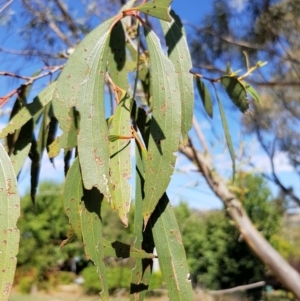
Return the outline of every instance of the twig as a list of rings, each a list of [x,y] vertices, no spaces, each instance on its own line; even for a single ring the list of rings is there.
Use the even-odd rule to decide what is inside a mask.
[[[9,76],[10,76],[22,79],[27,80],[26,82],[17,88],[13,90],[3,97],[0,97],[0,107],[1,107],[6,104],[7,101],[13,96],[19,92],[22,87],[30,85],[37,80],[47,76],[50,75],[50,76],[56,72],[60,70],[64,67],[64,65],[60,65],[58,66],[52,67],[48,67],[49,71],[43,73],[37,76],[33,77],[27,77],[14,74],[6,72],[1,72],[0,75]]]
[[[267,285],[265,281],[261,281],[259,282],[253,283],[251,284],[243,285],[228,289],[219,290],[209,291],[210,294],[215,295],[220,295],[232,293],[242,291],[244,291],[260,287]]]
[[[15,0],[11,0],[9,1],[5,4],[4,5],[0,10],[0,14],[11,4],[13,4],[11,3]]]

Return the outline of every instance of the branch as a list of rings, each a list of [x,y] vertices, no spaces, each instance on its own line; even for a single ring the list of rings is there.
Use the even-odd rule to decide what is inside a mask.
[[[261,261],[270,268],[280,281],[300,300],[300,276],[296,270],[292,268],[258,231],[254,226],[243,208],[241,203],[231,191],[227,187],[223,179],[218,175],[209,161],[205,156],[194,148],[191,141],[187,147],[180,147],[180,151],[188,158],[195,163],[214,193],[222,200],[227,210],[229,215],[234,222],[236,227],[242,236],[244,240]]]
[[[268,155],[271,165],[273,180],[274,183],[278,185],[283,192],[287,195],[290,196],[293,201],[299,206],[300,206],[300,199],[294,194],[292,189],[288,188],[285,187],[282,183],[277,176],[275,169],[274,163],[275,147],[275,142],[273,143],[271,153],[269,153],[269,151],[267,147],[264,143],[258,126],[256,126],[256,131],[258,139],[262,147],[267,155]]]
[[[16,94],[19,93],[19,92],[22,87],[30,85],[35,81],[46,76],[51,75],[60,70],[65,66],[63,65],[59,65],[61,66],[49,67],[47,68],[50,70],[34,77],[27,77],[7,72],[0,72],[0,75],[6,76],[10,76],[21,79],[27,80],[26,82],[17,88],[13,90],[6,95],[2,97],[0,97],[0,107],[1,107],[6,104],[7,101]]]
[[[8,1],[5,5],[4,3],[4,6],[0,8],[0,15],[7,7],[8,9],[9,4],[10,6],[14,0],[12,0]]]
[[[244,291],[260,287],[267,285],[265,281],[261,281],[259,282],[253,283],[251,284],[238,286],[233,288],[220,290],[209,291],[210,294],[215,295],[220,295],[232,293],[242,291]]]

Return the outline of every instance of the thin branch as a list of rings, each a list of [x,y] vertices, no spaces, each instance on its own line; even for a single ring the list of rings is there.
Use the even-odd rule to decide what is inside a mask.
[[[244,209],[240,201],[236,197],[228,188],[222,178],[218,175],[208,159],[201,153],[196,150],[190,140],[190,144],[184,148],[182,146],[180,150],[185,156],[195,163],[198,168],[202,173],[207,183],[215,194],[223,201],[229,215],[234,222],[236,227],[242,236],[244,240],[253,251],[260,259],[265,264],[269,267],[281,282],[300,300],[300,276],[297,271],[288,264],[288,263],[269,243],[254,226]]]
[[[11,0],[9,1],[5,4],[4,5],[1,9],[0,7],[0,15],[7,7],[8,9],[9,4],[10,6],[14,0]]]
[[[77,43],[81,42],[80,41],[80,38],[78,33],[78,29],[75,22],[74,22],[72,17],[69,14],[64,4],[59,0],[55,0],[55,1],[61,12],[70,30],[73,34],[75,38]]]
[[[272,175],[274,180],[274,183],[278,185],[283,192],[287,195],[290,196],[293,201],[299,206],[300,206],[300,198],[295,195],[292,189],[288,188],[287,189],[279,179],[276,173],[275,168],[274,162],[275,148],[275,142],[273,143],[271,152],[270,153],[267,147],[263,141],[263,140],[259,129],[257,125],[256,130],[257,136],[260,143],[263,149],[268,156],[270,161],[272,171]]]
[[[210,152],[207,144],[203,134],[201,130],[201,128],[196,118],[195,117],[194,115],[193,117],[193,126],[196,133],[197,137],[203,148],[205,152],[205,153],[210,154]]]
[[[11,73],[9,74],[2,74],[3,76],[7,75],[22,79],[27,80],[26,82],[17,88],[13,90],[6,95],[2,97],[0,97],[0,108],[4,105],[5,105],[8,100],[16,94],[19,93],[19,92],[22,87],[30,85],[37,80],[47,76],[51,76],[56,72],[60,70],[65,66],[63,65],[59,65],[61,66],[50,67],[46,68],[50,70],[34,77],[26,77],[18,75],[15,75]]]
[[[27,1],[23,1],[23,2],[28,10],[40,21],[42,22],[46,22],[51,29],[67,46],[72,47],[74,46],[67,36],[63,33],[57,25],[52,19],[53,18],[49,18],[49,14],[46,7],[43,7],[43,9],[45,13],[44,14],[36,10],[27,3]]]
[[[220,290],[208,291],[209,294],[216,295],[230,294],[231,293],[243,291],[250,290],[255,288],[262,287],[266,285],[266,283],[265,281],[262,281],[258,282],[250,284],[238,286],[233,288]]]

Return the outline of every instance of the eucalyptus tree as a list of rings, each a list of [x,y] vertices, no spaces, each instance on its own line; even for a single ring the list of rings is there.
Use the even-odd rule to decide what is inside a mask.
[[[235,167],[235,156],[226,115],[218,90],[224,89],[235,106],[244,114],[248,111],[247,93],[260,102],[260,97],[252,86],[246,81],[250,74],[265,64],[259,61],[240,76],[229,68],[217,79],[204,78],[202,74],[191,72],[192,64],[184,30],[179,17],[169,9],[171,0],[156,0],[137,4],[135,0],[127,2],[118,13],[95,28],[77,45],[76,39],[82,39],[77,30],[68,23],[69,17],[60,10],[65,19],[65,25],[74,35],[74,41],[67,36],[61,37],[72,52],[65,65],[49,66],[30,77],[4,72],[0,75],[12,76],[25,81],[1,99],[2,106],[12,97],[17,96],[12,111],[10,121],[0,134],[6,143],[0,146],[1,166],[0,189],[1,203],[1,232],[3,236],[0,257],[2,275],[0,300],[7,300],[11,289],[18,248],[19,232],[16,226],[20,208],[16,177],[19,173],[27,156],[31,159],[31,196],[34,203],[41,167],[41,160],[44,149],[52,161],[63,149],[65,160],[64,208],[73,230],[69,237],[70,241],[76,236],[83,241],[86,255],[96,265],[102,289],[101,296],[104,301],[109,299],[106,269],[103,256],[132,257],[136,263],[131,279],[131,300],[142,300],[147,290],[152,268],[153,250],[155,246],[170,300],[194,300],[188,268],[179,228],[166,192],[176,161],[176,154],[179,150],[194,162],[212,189],[224,203],[231,217],[247,243],[264,263],[268,265],[288,288],[298,297],[300,277],[268,243],[254,227],[243,208],[241,203],[231,192],[213,168],[209,152],[200,153],[193,145],[188,133],[192,125],[194,105],[194,77],[208,115],[213,114],[212,99],[204,81],[209,81],[213,86],[234,171]],[[133,246],[109,241],[103,237],[103,230],[101,210],[103,202],[109,202],[112,210],[116,210],[124,226],[128,227],[128,214],[132,197],[129,179],[133,176],[135,180],[134,191],[135,206],[134,231],[136,238]],[[34,83],[48,75],[52,81],[30,103],[27,98]],[[164,52],[157,35],[148,22],[148,15],[159,19],[168,51]],[[63,32],[58,21],[46,14],[45,24],[58,36]],[[54,81],[52,75],[57,72],[60,76]],[[32,4],[25,0],[25,5]]]

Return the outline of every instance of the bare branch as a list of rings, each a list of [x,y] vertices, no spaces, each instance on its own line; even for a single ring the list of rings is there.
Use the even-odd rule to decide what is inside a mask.
[[[206,157],[195,149],[190,140],[190,144],[184,148],[180,148],[180,150],[183,154],[197,165],[198,169],[202,172],[204,177],[214,193],[223,201],[229,215],[234,222],[236,227],[243,237],[244,240],[248,245],[261,260],[265,264],[269,267],[287,289],[294,293],[297,298],[300,299],[300,276],[296,270],[292,268],[258,231],[251,222],[241,203],[231,191],[227,187],[224,181],[216,172],[214,168]]]
[[[274,164],[275,146],[275,142],[273,142],[271,151],[268,150],[268,148],[263,141],[260,130],[259,129],[257,125],[256,130],[257,136],[260,143],[266,154],[268,155],[271,165],[272,172],[273,182],[278,185],[283,192],[287,195],[290,196],[293,201],[299,206],[300,206],[300,198],[299,198],[294,194],[292,189],[288,188],[287,189],[279,179],[276,173]]]
[[[209,291],[210,294],[215,295],[220,295],[232,293],[237,292],[244,291],[260,287],[267,285],[265,281],[261,281],[259,282],[253,283],[251,284],[243,285],[228,289],[219,290]]]
[[[26,82],[19,87],[13,90],[6,95],[2,97],[0,97],[0,107],[1,107],[12,97],[20,91],[21,87],[27,86],[30,85],[37,80],[44,77],[49,76],[60,70],[64,67],[64,65],[60,65],[60,66],[51,67],[47,67],[48,71],[34,77],[26,77],[6,72],[1,72],[0,75],[6,76],[10,76],[22,79],[27,80]]]
[[[8,6],[12,4],[14,0],[10,0],[5,4],[4,5],[1,9],[0,7],[0,15],[7,7],[8,9]]]

